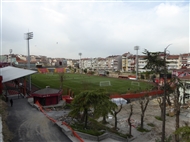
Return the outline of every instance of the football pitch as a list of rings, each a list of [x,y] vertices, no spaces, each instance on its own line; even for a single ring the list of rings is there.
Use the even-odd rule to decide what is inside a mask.
[[[67,90],[70,89],[76,94],[80,93],[81,91],[88,90],[94,90],[100,88],[104,88],[111,94],[124,94],[130,92],[139,92],[147,90],[150,90],[153,86],[153,85],[147,82],[137,81],[132,80],[115,78],[98,76],[81,74],[64,73],[63,78],[63,82],[61,86],[61,79],[60,74],[54,73],[55,74],[50,73],[44,74],[36,73],[38,74],[33,74],[31,77],[31,83],[40,88],[44,88],[47,86],[51,86],[49,87],[58,89],[62,87],[64,91],[64,94],[66,94]]]

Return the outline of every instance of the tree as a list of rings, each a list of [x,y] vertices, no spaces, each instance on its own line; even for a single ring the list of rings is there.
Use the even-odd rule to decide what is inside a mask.
[[[134,105],[130,104],[130,113],[128,118],[129,132],[129,137],[132,136],[132,128],[131,117],[133,113],[133,106]]]
[[[86,68],[82,71],[86,74],[87,73],[87,69]]]
[[[82,92],[77,95],[75,95],[74,99],[72,102],[72,108],[70,114],[70,115],[74,117],[75,116],[79,116],[77,115],[82,114],[81,120],[84,121],[84,128],[87,128],[89,113],[88,113],[90,109],[94,110],[93,115],[97,117],[98,116],[103,115],[105,118],[109,112],[117,107],[116,104],[115,104],[111,102],[109,97],[106,92],[102,89],[97,89],[99,90],[86,90]]]
[[[145,128],[143,127],[144,125],[143,126],[144,122],[144,118],[145,112],[149,102],[149,98],[150,97],[146,96],[139,99],[139,100],[141,111],[141,123],[140,128],[143,129]]]
[[[161,115],[160,116],[162,121],[163,119],[163,114],[164,116],[163,109],[163,105],[164,107],[163,102],[163,97],[158,97],[157,100],[161,111]]]
[[[174,105],[176,117],[176,132],[178,128],[179,130],[180,125],[179,127],[180,114],[181,100],[183,98],[180,98],[180,93],[179,88],[183,86],[183,84],[178,77],[174,77],[173,79],[173,83],[172,86],[175,90],[174,97]],[[179,142],[179,135],[177,134],[175,134],[175,141],[178,142]]]
[[[64,72],[60,73],[59,72],[60,84],[60,88],[63,89],[63,83],[65,76]]]
[[[145,78],[143,74],[141,74],[141,79],[145,79]]]
[[[103,89],[100,89],[95,92],[97,93],[101,96],[103,97],[97,102],[97,103],[94,107],[94,113],[95,117],[99,117],[102,116],[103,118],[102,122],[103,124],[107,123],[106,120],[107,117],[109,113],[113,115],[113,109],[114,111],[117,107],[117,105],[111,101],[110,102],[110,98],[107,91]]]
[[[156,73],[161,73],[159,74],[163,73],[164,75],[164,96],[162,100],[164,102],[160,104],[163,104],[163,107],[161,107],[163,110],[163,114],[162,131],[162,139],[161,137],[162,142],[164,142],[165,138],[165,119],[166,103],[166,77],[167,71],[168,71],[166,67],[168,62],[166,62],[166,54],[167,48],[170,46],[168,45],[165,49],[163,53],[162,53],[164,56],[164,58],[160,58],[161,52],[149,52],[149,51],[145,49],[144,54],[146,54],[146,58],[144,58],[148,61],[147,62],[146,66],[143,68],[150,69],[152,71],[154,71]]]
[[[164,59],[160,58],[160,56],[161,52],[149,52],[149,51],[145,49],[146,50],[142,53],[146,55],[145,59],[147,63],[144,68],[147,69],[151,69],[151,71],[154,71],[156,73],[160,73],[164,71],[164,66],[165,68],[166,62],[165,63]]]
[[[183,105],[185,105],[186,94],[185,91],[186,91],[186,87],[185,83],[181,83],[181,86],[180,86],[183,92]]]
[[[152,79],[156,77],[155,73],[156,74],[160,74],[163,73],[161,74],[165,73],[166,69],[165,71],[165,67],[168,62],[165,61],[165,57],[163,60],[163,57],[162,59],[160,55],[164,53],[158,52],[149,52],[149,51],[145,49],[143,53],[146,56],[145,59],[147,63],[144,67],[144,69],[148,69],[151,71],[148,71],[144,74],[146,74],[146,78],[148,78],[149,75],[150,77],[150,73],[154,73],[154,76],[152,76]]]
[[[154,73],[151,78],[152,82],[155,82],[156,75]]]
[[[114,128],[116,131],[117,129],[117,114],[121,111],[122,107],[122,104],[118,106],[118,108],[113,110],[113,115],[115,119]]]
[[[94,91],[88,90],[86,91],[84,91],[77,95],[75,95],[74,99],[71,104],[72,105],[72,109],[70,113],[69,114],[74,117],[75,116],[79,116],[77,115],[82,114],[81,120],[85,122],[84,124],[84,128],[87,128],[88,118],[88,114],[89,116],[88,112],[91,107],[92,107],[94,102],[96,102],[96,93],[95,95]]]

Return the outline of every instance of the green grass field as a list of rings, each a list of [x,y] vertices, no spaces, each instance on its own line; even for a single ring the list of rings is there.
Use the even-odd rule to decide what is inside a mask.
[[[77,94],[84,90],[94,90],[100,88],[105,88],[110,94],[116,94],[114,93],[124,94],[128,92],[138,92],[148,90],[152,88],[152,85],[149,83],[145,82],[141,82],[137,83],[137,81],[122,79],[106,77],[97,76],[91,75],[77,74],[65,73],[63,79],[63,86],[64,94],[66,94],[67,89],[70,89],[75,93],[73,94]],[[59,89],[61,85],[60,79],[60,75],[58,74],[44,74],[36,73],[38,74],[33,74],[31,77],[32,84],[40,88],[45,88],[46,86],[50,86],[51,88],[55,88]],[[110,81],[111,85],[112,86],[103,86],[101,87],[100,84],[101,81]]]

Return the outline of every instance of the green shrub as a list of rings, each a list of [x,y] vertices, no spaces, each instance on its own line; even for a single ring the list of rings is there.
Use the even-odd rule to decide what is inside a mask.
[[[154,127],[156,126],[152,123],[148,123],[147,125],[153,127]]]
[[[171,135],[167,137],[166,137],[164,141],[165,142],[171,142],[172,140],[172,136]],[[161,142],[161,139],[156,139],[155,142]]]
[[[141,132],[148,132],[151,131],[144,128],[138,127],[137,130]]]
[[[0,95],[0,99],[4,101],[6,101],[6,97],[4,95]]]
[[[156,119],[162,121],[162,118],[159,116],[155,116]]]

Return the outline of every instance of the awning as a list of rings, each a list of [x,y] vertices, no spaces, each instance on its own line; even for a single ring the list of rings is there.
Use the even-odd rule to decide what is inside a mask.
[[[38,71],[36,71],[25,69],[20,68],[9,66],[1,68],[0,69],[0,74],[3,78],[2,83],[3,83],[16,79],[26,76],[36,73]]]
[[[110,100],[114,103],[119,106],[119,105],[123,105],[127,104],[127,100],[126,100],[122,98],[113,98]]]

